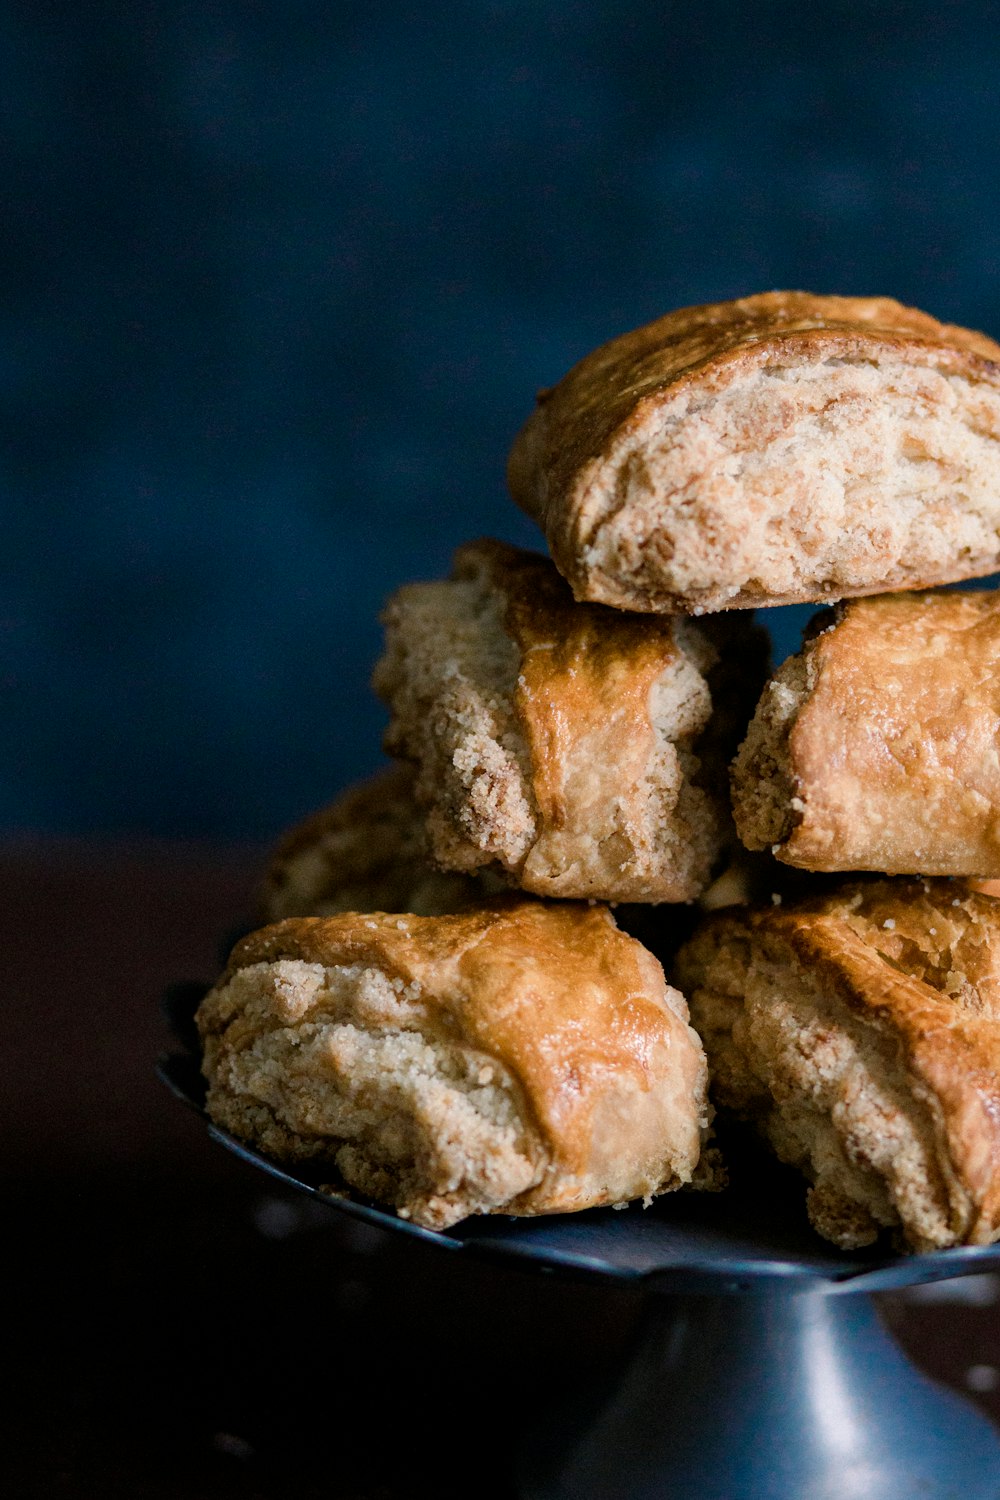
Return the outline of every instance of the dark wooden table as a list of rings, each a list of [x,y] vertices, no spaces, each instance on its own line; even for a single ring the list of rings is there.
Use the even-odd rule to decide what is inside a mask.
[[[642,1293],[475,1265],[362,1227],[279,1191],[208,1141],[200,1122],[177,1105],[152,1075],[156,1054],[167,1042],[156,1007],[164,986],[179,978],[209,980],[218,968],[220,942],[249,911],[261,852],[164,846],[23,843],[0,850],[2,953],[7,1022],[0,1157],[3,1161],[8,1273],[5,1338],[12,1391],[3,1407],[5,1495],[182,1500],[414,1500],[511,1500],[507,1464],[520,1431],[538,1406],[618,1358],[642,1309]],[[1000,1422],[1000,1278],[983,1276],[882,1299],[883,1311],[923,1367],[975,1398]]]

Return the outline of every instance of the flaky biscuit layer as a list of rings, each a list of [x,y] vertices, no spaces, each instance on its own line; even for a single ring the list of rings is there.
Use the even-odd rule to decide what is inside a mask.
[[[706,1061],[682,996],[665,984],[661,966],[640,944],[618,931],[607,908],[512,899],[447,917],[362,914],[285,921],[244,938],[198,1012],[211,1118],[277,1158],[328,1164],[347,1184],[429,1227],[444,1228],[471,1213],[532,1214],[569,1211],[653,1195],[692,1181],[708,1124]]]
[[[746,714],[764,660],[764,636],[743,617],[709,624],[630,617],[595,606],[579,606],[546,558],[485,540],[459,549],[450,581],[407,586],[391,599],[385,611],[386,651],[373,682],[392,712],[385,748],[416,763],[415,795],[425,810],[432,856],[441,867],[455,870],[500,869],[522,888],[546,896],[649,902],[689,900],[703,890],[730,826],[722,747],[734,744],[741,713]]]
[[[892,595],[854,601],[817,620],[817,630],[766,687],[732,770],[733,806],[737,830],[749,849],[771,848],[780,861],[806,869],[1000,877],[1000,592],[944,592]]]
[[[895,1226],[912,1250],[990,1243],[1000,1236],[1000,904],[957,883],[896,879],[848,885],[817,899],[750,911],[730,910],[708,919],[678,956],[674,975],[689,997],[692,1019],[706,1045],[716,1101],[754,1123],[784,1160],[801,1168],[810,1180],[809,1214],[817,1231],[846,1248],[871,1242],[882,1227]]]
[[[514,444],[507,470],[512,497],[540,524],[557,565],[579,598],[633,611],[693,613],[855,596],[985,575],[1000,566],[1000,346],[981,334],[941,322],[891,299],[818,296],[800,292],[772,292],[728,302],[681,309],[594,350],[547,392]]]

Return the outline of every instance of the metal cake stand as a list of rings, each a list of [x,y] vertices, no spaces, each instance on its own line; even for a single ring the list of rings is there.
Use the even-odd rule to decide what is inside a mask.
[[[727,1149],[732,1186],[720,1194],[672,1193],[651,1206],[528,1219],[482,1216],[437,1234],[363,1202],[324,1194],[305,1170],[289,1171],[208,1122],[209,1135],[269,1176],[342,1214],[454,1253],[557,1273],[640,1283],[650,1294],[639,1334],[625,1364],[570,1408],[552,1411],[525,1446],[517,1472],[523,1500],[845,1500],[1000,1500],[1000,1435],[970,1404],[916,1370],[881,1324],[870,1294],[1000,1268],[1000,1244],[903,1257],[879,1245],[863,1252],[841,1253],[812,1233],[805,1216],[802,1179],[752,1146]],[[167,1004],[171,1023],[186,1052],[161,1060],[160,1075],[180,1100],[205,1115],[192,1018],[201,989],[178,987]]]

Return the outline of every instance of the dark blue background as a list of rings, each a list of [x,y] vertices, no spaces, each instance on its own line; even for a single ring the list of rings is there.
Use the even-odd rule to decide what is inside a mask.
[[[4,193],[0,288],[0,406],[5,520],[0,603],[0,820],[9,830],[125,831],[235,838],[268,835],[377,762],[381,712],[366,691],[382,597],[403,579],[442,573],[457,542],[488,531],[531,544],[535,533],[504,497],[503,459],[534,394],[592,346],[673,306],[779,286],[891,295],[1000,334],[997,101],[1000,96],[1000,37],[994,5],[631,0],[627,3],[166,3],[32,2],[0,9]]]

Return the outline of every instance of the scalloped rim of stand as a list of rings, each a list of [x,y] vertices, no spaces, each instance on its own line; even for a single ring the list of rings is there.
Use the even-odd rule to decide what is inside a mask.
[[[655,1281],[663,1291],[764,1291],[767,1284],[844,1293],[879,1291],[1000,1268],[1000,1243],[985,1247],[965,1247],[913,1255],[886,1254],[876,1246],[861,1252],[837,1252],[807,1225],[800,1174],[766,1158],[765,1192],[675,1193],[659,1197],[648,1210],[634,1203],[621,1210],[593,1209],[574,1214],[525,1217],[498,1215],[473,1217],[443,1233],[419,1226],[355,1197],[333,1195],[212,1124],[204,1109],[204,1085],[197,1062],[190,1054],[162,1057],[156,1071],[173,1094],[204,1119],[210,1137],[278,1182],[358,1221],[444,1249],[469,1251],[478,1257],[518,1261],[539,1270],[606,1276],[622,1281]]]

